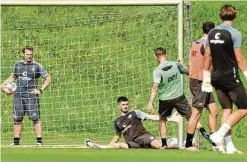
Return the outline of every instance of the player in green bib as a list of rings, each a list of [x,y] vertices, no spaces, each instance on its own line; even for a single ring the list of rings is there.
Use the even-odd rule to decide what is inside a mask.
[[[149,114],[154,112],[153,104],[155,98],[158,93],[159,103],[159,107],[158,111],[160,118],[159,124],[159,129],[162,142],[162,147],[167,149],[166,135],[167,137],[167,130],[166,125],[167,117],[171,115],[174,107],[177,110],[179,114],[189,120],[191,113],[191,108],[183,92],[183,87],[182,78],[181,74],[189,74],[187,69],[179,62],[167,61],[167,56],[165,48],[160,47],[155,50],[155,55],[160,65],[154,69],[153,74],[154,83],[150,93],[150,97],[149,102],[147,106]],[[204,133],[209,139],[209,135],[201,125],[200,122],[197,127],[199,128],[202,133],[205,138]]]

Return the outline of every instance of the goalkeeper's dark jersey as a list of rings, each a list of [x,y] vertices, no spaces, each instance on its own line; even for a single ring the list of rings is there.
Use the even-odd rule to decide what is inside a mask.
[[[114,122],[114,128],[115,132],[121,132],[123,135],[126,142],[132,141],[138,137],[146,133],[148,133],[147,132],[142,123],[142,119],[143,120],[147,119],[147,114],[139,110],[135,110],[135,111],[128,112],[126,115],[116,118]]]
[[[241,48],[242,44],[242,39],[241,34],[240,32],[229,25],[223,24],[222,24],[211,30],[208,35],[208,39],[205,46],[209,46],[211,51],[212,61],[213,66],[212,75],[212,82],[213,86],[218,87],[224,87],[228,89],[231,89],[241,84],[241,81],[239,75],[238,68],[239,70],[238,65],[235,57],[234,48]]]

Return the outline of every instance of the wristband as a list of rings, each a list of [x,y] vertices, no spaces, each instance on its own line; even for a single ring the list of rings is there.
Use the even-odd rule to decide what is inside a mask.
[[[39,89],[40,93],[43,93],[43,90],[41,88]]]

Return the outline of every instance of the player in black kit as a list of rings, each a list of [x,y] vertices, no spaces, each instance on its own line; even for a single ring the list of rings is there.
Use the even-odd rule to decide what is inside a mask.
[[[202,90],[208,92],[212,92],[212,86],[215,88],[218,98],[223,110],[222,121],[222,125],[218,131],[212,134],[210,138],[214,142],[218,144],[219,150],[223,152],[225,151],[222,142],[224,137],[226,144],[226,153],[230,154],[235,153],[241,153],[241,151],[237,150],[233,144],[231,138],[231,128],[247,115],[247,96],[238,72],[239,68],[243,71],[245,77],[247,78],[247,66],[242,49],[242,37],[240,32],[231,26],[236,15],[236,8],[231,5],[224,5],[220,10],[220,18],[222,19],[223,23],[210,31],[208,35],[208,39],[206,43],[206,48],[204,58],[204,68]],[[238,110],[232,113],[233,102],[237,106]],[[209,70],[212,66],[213,68],[211,74]]]

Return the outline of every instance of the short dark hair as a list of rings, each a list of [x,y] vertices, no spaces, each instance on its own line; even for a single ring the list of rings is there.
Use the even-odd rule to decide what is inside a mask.
[[[123,101],[128,101],[128,98],[124,96],[120,96],[119,98],[118,96],[117,103],[119,103]]]
[[[157,56],[162,55],[166,55],[166,49],[162,47],[158,47],[160,48],[156,48],[155,51],[155,55]]]
[[[221,19],[224,21],[228,21],[227,20],[231,21],[236,18],[236,14],[237,12],[235,7],[231,5],[227,4],[227,5],[222,6],[220,10],[220,14],[219,14]]]
[[[34,51],[34,48],[31,46],[25,46],[22,50],[23,53],[25,53],[26,48],[27,50]]]
[[[213,22],[209,21],[206,21],[208,22],[204,22],[202,27],[203,31],[203,33],[208,34],[211,29],[215,28],[215,24]]]

